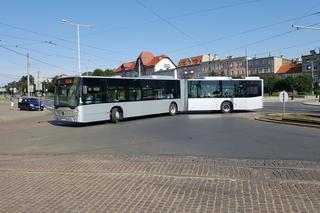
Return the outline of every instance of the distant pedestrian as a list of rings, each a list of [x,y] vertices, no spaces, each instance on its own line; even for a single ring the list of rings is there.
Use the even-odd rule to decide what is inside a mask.
[[[14,108],[14,103],[12,99],[11,98],[10,109],[11,110],[15,109]]]

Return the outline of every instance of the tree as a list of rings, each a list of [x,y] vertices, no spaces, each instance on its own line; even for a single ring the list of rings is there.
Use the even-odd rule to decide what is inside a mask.
[[[312,90],[313,80],[311,74],[307,73],[306,74],[300,75],[296,77],[296,87],[298,92],[308,92]]]
[[[18,82],[16,81],[10,82],[5,86],[8,93],[11,93],[10,88],[15,88],[21,93],[27,92],[27,76],[22,76]],[[34,85],[34,78],[31,74],[29,77],[30,77],[30,86]]]
[[[23,92],[27,92],[27,74],[26,76],[22,76],[18,83],[18,85],[19,91]],[[34,77],[31,75],[29,75],[30,83],[29,85],[31,86],[34,85]]]
[[[93,76],[104,76],[104,71],[101,69],[95,69],[93,72]]]
[[[48,81],[44,81],[43,84],[45,89],[47,89],[47,92],[52,93],[54,93],[55,84],[58,77],[59,79],[59,76],[55,76],[55,78],[54,76],[50,82]]]
[[[296,87],[297,83],[297,78],[292,76],[289,76],[285,78],[285,80],[292,94],[291,95],[291,99],[293,100],[294,95],[294,91]]]
[[[316,97],[318,97],[318,96],[320,93],[320,87],[318,82],[314,82],[314,86],[313,86]]]
[[[86,72],[81,75],[86,76],[113,76],[116,74],[112,71],[114,70],[108,69],[103,70],[101,69],[95,69],[93,72],[89,71],[90,72]]]
[[[110,69],[107,69],[103,72],[105,72],[105,76],[114,76],[115,75],[114,71]]]
[[[264,91],[268,93],[269,95],[270,97],[274,91],[276,90],[277,81],[280,79],[274,74],[259,74],[261,75],[257,75],[264,80]]]

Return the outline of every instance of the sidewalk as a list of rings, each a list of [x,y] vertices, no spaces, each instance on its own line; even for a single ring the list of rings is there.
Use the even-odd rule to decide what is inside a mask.
[[[307,102],[316,100],[315,96],[309,96],[311,97],[304,98],[298,97],[294,97],[293,101],[292,99],[291,101],[291,97],[289,97],[288,102]],[[263,99],[264,102],[280,102],[279,97],[277,96],[264,96]]]
[[[10,102],[0,102],[0,123],[17,120],[21,119],[25,119],[35,117],[41,116],[49,114],[49,112],[45,110],[43,111],[21,111],[18,109],[17,102],[14,102],[14,107],[12,108],[11,109]]]
[[[34,155],[20,156],[0,155],[0,209],[4,212],[318,212],[320,208],[320,162],[308,161],[231,159],[199,157],[193,156],[125,156],[103,155]]]
[[[308,105],[316,106],[320,106],[320,104],[319,99],[311,99],[313,100],[308,100],[303,102],[303,104]]]

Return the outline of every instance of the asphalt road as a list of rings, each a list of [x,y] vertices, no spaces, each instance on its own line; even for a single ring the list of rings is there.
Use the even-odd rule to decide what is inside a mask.
[[[266,159],[320,160],[320,130],[316,129],[261,122],[253,119],[258,113],[271,112],[277,111],[279,107],[277,103],[266,103],[263,112],[239,112],[231,114],[211,113],[202,113],[182,114],[172,117],[165,115],[127,120],[118,124],[104,123],[76,126],[66,126],[53,121],[51,116],[43,116],[31,119],[27,119],[17,122],[10,122],[0,126],[0,154],[98,154],[146,154],[155,155],[159,154],[170,155],[202,155],[216,157]],[[298,103],[291,103],[287,105],[289,111],[318,111],[318,107],[305,106]]]
[[[299,101],[295,101],[293,102],[287,102],[285,106],[286,108],[286,112],[291,113],[320,113],[320,106],[305,105],[303,104]],[[264,109],[260,110],[259,111],[263,113],[278,113],[283,111],[283,103],[277,102],[265,102],[264,105]]]

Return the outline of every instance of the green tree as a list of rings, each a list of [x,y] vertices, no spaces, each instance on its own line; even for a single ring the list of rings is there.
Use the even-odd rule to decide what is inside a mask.
[[[318,96],[320,93],[320,87],[318,82],[314,82],[314,86],[313,86],[316,97],[318,97]]]
[[[106,69],[104,72],[105,76],[114,76],[115,75],[114,71],[110,69]]]
[[[95,69],[93,72],[93,76],[104,76],[104,71],[101,69]]]
[[[289,76],[285,78],[286,84],[288,85],[288,89],[287,87],[288,91],[292,92],[291,93],[291,97],[293,101],[294,93],[295,88],[296,90],[297,82],[297,77]]]
[[[113,76],[116,74],[112,71],[114,70],[108,69],[103,70],[101,69],[95,69],[93,72],[90,71],[86,72],[85,72],[81,75],[86,76]]]
[[[26,76],[22,76],[18,83],[18,85],[19,91],[23,92],[27,92],[27,74]],[[31,74],[29,77],[30,81],[30,86],[34,85],[34,78]]]
[[[43,84],[45,89],[47,89],[47,92],[52,93],[54,93],[55,84],[58,77],[59,79],[59,76],[55,76],[55,78],[54,76],[50,82],[48,81],[44,81]]]
[[[279,77],[274,74],[259,74],[261,75],[257,75],[264,80],[264,91],[268,93],[270,97],[272,94],[276,89],[277,83],[279,79]]]
[[[300,75],[296,77],[296,87],[298,92],[308,92],[312,90],[313,80],[311,74],[307,73],[306,74]]]
[[[82,73],[82,76],[92,76],[93,74],[93,72],[90,71]]]
[[[8,93],[11,93],[10,88],[15,88],[21,93],[27,92],[27,76],[22,76],[19,81],[16,81],[10,82],[5,86]],[[34,85],[34,78],[31,74],[30,77],[30,86]]]

